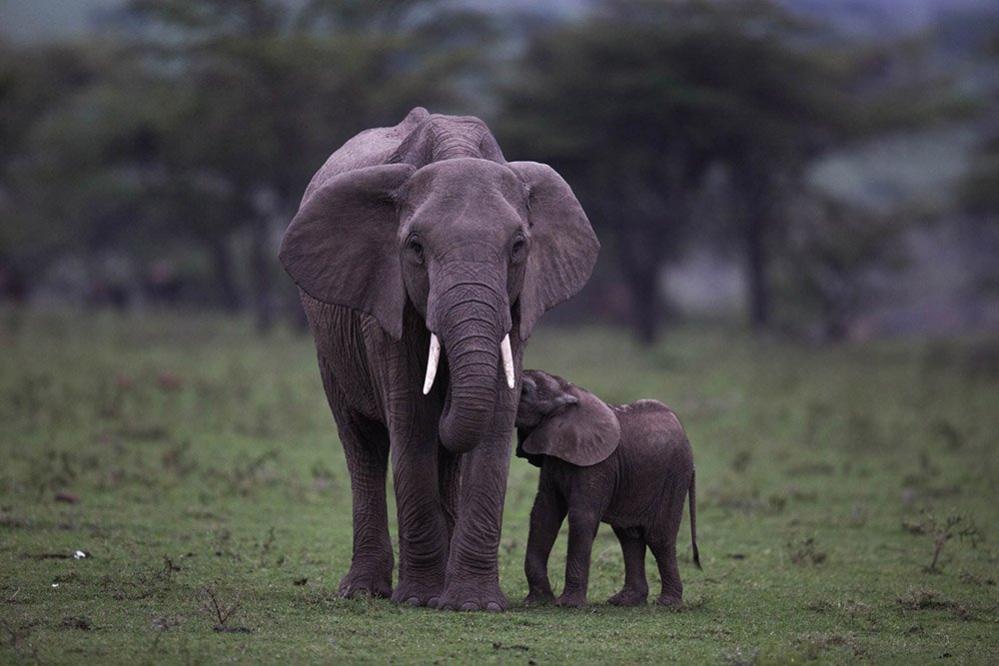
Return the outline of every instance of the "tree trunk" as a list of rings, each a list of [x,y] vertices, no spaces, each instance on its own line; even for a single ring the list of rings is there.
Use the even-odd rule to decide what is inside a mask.
[[[766,244],[766,224],[760,211],[751,211],[745,223],[746,235],[746,260],[749,316],[751,325],[755,330],[763,330],[769,326],[771,310],[769,285],[767,277],[768,258]]]
[[[207,241],[213,263],[219,301],[220,306],[227,312],[236,312],[240,306],[239,292],[235,281],[230,250],[224,238],[212,238]]]
[[[657,266],[643,267],[635,271],[630,281],[635,310],[634,315],[634,324],[636,337],[643,345],[652,345],[657,341],[660,331],[660,321],[659,302],[657,284]]]
[[[631,296],[632,306],[632,322],[637,340],[646,346],[656,342],[660,332],[660,308],[658,286],[659,261],[648,252],[631,251],[624,249],[621,262],[623,275]]]
[[[733,164],[733,182],[739,202],[737,209],[742,230],[745,259],[748,314],[750,324],[754,330],[759,331],[767,328],[771,322],[771,293],[768,279],[769,257],[767,243],[776,194],[772,176],[768,170],[771,166],[760,155],[744,155]]]
[[[250,262],[252,297],[256,328],[259,333],[265,333],[271,329],[274,321],[273,302],[271,285],[272,281],[269,245],[269,220],[266,216],[258,215],[252,225],[251,251]]]

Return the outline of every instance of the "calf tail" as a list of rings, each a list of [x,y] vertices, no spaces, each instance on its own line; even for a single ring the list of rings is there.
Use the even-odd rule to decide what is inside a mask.
[[[696,470],[692,468],[689,490],[689,507],[691,535],[693,554],[693,560],[698,569],[702,569],[700,561],[698,548],[696,538],[696,491],[695,486]]]

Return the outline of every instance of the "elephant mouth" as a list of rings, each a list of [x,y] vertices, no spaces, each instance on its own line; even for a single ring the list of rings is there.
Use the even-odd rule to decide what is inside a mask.
[[[438,372],[442,347],[438,336],[431,332],[428,360],[422,392],[425,396],[431,391]],[[508,388],[512,390],[515,386],[515,372],[509,333],[507,333],[500,344],[500,356]]]

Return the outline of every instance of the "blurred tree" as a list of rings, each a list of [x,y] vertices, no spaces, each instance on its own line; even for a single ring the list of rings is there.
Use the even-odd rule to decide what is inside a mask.
[[[651,342],[657,334],[661,266],[681,250],[687,235],[704,232],[690,217],[704,176],[715,163],[726,166],[732,226],[724,241],[742,253],[746,273],[748,316],[756,329],[769,325],[772,310],[771,261],[774,246],[782,242],[782,201],[801,188],[809,163],[827,149],[853,139],[937,117],[940,101],[913,104],[926,98],[926,79],[901,87],[892,68],[895,46],[846,47],[822,28],[797,19],[770,0],[705,1],[605,0],[594,15],[583,22],[536,33],[506,94],[505,132],[514,146],[530,147],[532,154],[554,162],[570,176],[596,223],[607,231],[632,297],[637,336]]]
[[[500,127],[506,144],[532,158],[552,162],[572,183],[596,224],[604,229],[605,246],[617,255],[622,274],[632,296],[633,322],[638,338],[651,343],[659,329],[658,274],[664,260],[678,251],[688,230],[688,217],[692,196],[707,164],[708,128],[701,122],[715,101],[712,93],[689,81],[680,58],[682,37],[670,25],[677,8],[661,3],[647,8],[656,14],[652,21],[638,21],[632,12],[647,3],[614,3],[607,3],[598,14],[582,22],[535,34],[522,60],[519,75],[505,91],[505,112]]]
[[[993,216],[999,215],[999,114],[999,90],[994,83],[982,108],[986,113],[985,137],[960,192],[965,209],[972,213]],[[995,30],[986,43],[982,61],[992,66],[999,62],[999,30]]]
[[[999,213],[999,131],[993,130],[994,134],[983,141],[981,148],[975,158],[970,172],[962,189],[962,196],[965,208],[970,212],[995,218]]]
[[[200,246],[214,268],[217,302],[231,309],[247,303],[240,285],[248,280],[249,299],[262,329],[270,324],[279,295],[272,279],[278,274],[275,244],[309,179],[334,148],[363,128],[396,123],[416,104],[453,109],[474,84],[483,42],[490,34],[490,25],[480,15],[456,9],[439,0],[313,0],[296,4],[278,0],[132,0],[118,19],[123,29],[104,45],[83,44],[49,49],[0,46],[0,140],[0,207],[6,220],[0,233],[0,255],[78,252],[83,255],[114,245],[148,256],[183,241]],[[293,301],[291,285],[283,292]]]
[[[899,237],[910,228],[906,222],[907,216],[901,213],[891,214],[860,208],[816,191],[797,192],[788,204],[784,249],[776,261],[776,284],[787,310],[779,319],[791,333],[815,338],[827,342],[841,342],[849,336],[858,315],[875,300],[880,285],[905,263],[904,245]],[[818,322],[818,329],[810,332],[801,330],[809,322]]]
[[[253,305],[261,329],[269,325],[273,312],[274,239],[276,227],[291,218],[305,184],[332,149],[354,133],[371,125],[393,124],[416,104],[447,106],[457,98],[455,79],[477,64],[468,34],[484,35],[485,24],[471,14],[445,11],[435,0],[313,0],[297,7],[280,0],[209,0],[195,4],[178,0],[133,0],[131,11],[151,25],[138,49],[151,84],[183,102],[160,128],[155,159],[166,174],[157,193],[169,215],[210,248],[224,302],[235,308],[237,300],[229,238],[235,229],[249,229],[249,268]],[[438,39],[442,21],[453,27],[449,41]]]
[[[711,163],[723,161],[731,167],[731,183],[739,203],[735,209],[746,259],[752,322],[764,325],[769,313],[766,242],[774,203],[786,181],[847,112],[834,71],[803,44],[809,30],[768,1],[742,0],[720,4],[697,1],[666,3],[643,0],[607,0],[590,20],[536,36],[523,61],[525,72],[507,93],[508,133],[539,151],[573,175],[599,224],[613,232],[622,271],[633,295],[636,331],[640,340],[653,341],[658,329],[658,281],[663,262],[678,252],[691,228],[690,212],[701,181]]]
[[[0,271],[8,290],[17,285],[16,291],[23,295],[27,285],[37,277],[39,270],[62,244],[69,222],[52,215],[52,205],[58,203],[46,191],[45,183],[52,180],[52,174],[38,167],[38,161],[31,150],[35,129],[49,118],[78,91],[92,84],[105,60],[103,51],[76,45],[36,46],[15,47],[0,42],[0,147],[0,218]]]
[[[982,144],[973,158],[969,172],[961,186],[959,195],[962,207],[971,217],[977,244],[991,251],[993,257],[999,250],[999,86],[993,85],[983,106],[985,113]],[[999,61],[999,31],[995,31],[989,39],[983,61],[993,68]],[[999,293],[999,268],[994,261],[991,270],[986,271],[979,286],[993,293]]]

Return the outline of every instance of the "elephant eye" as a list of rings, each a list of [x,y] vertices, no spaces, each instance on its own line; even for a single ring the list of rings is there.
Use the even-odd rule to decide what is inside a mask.
[[[424,257],[424,248],[418,237],[414,235],[415,236],[410,236],[406,243],[407,250],[411,257],[418,263],[423,263]]]
[[[518,234],[515,238],[511,246],[510,255],[510,259],[512,263],[520,263],[526,257],[526,248],[527,244],[526,240],[522,235]]]

